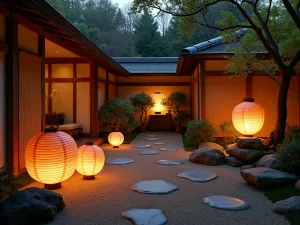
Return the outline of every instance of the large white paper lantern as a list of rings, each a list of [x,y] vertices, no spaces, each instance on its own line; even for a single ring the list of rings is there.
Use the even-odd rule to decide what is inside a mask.
[[[241,133],[246,136],[252,136],[256,133],[260,131],[263,126],[264,122],[264,116],[265,118],[264,110],[262,106],[254,102],[254,99],[250,98],[246,99],[243,100],[245,101],[241,103],[234,108],[232,114],[232,119],[235,129]]]
[[[164,110],[164,106],[161,104],[162,100],[166,98],[165,95],[160,92],[155,92],[155,93],[151,95],[151,96],[155,102],[155,104],[153,108],[152,109],[155,113],[156,114],[162,114],[160,113]]]
[[[95,175],[97,174],[103,169],[105,161],[105,156],[103,150],[92,142],[88,142],[84,144],[86,145],[81,146],[78,150],[78,161],[76,170],[81,174],[83,175],[83,179],[88,180],[95,179]]]
[[[124,140],[124,136],[121,132],[115,131],[117,132],[111,132],[108,137],[108,140],[111,145],[115,147],[113,148],[116,148],[122,144]]]
[[[48,128],[43,131],[35,135],[28,141],[25,152],[25,162],[26,168],[30,176],[34,179],[39,182],[44,183],[45,188],[52,189],[57,189],[61,187],[61,183],[72,176],[76,169],[78,156],[77,151],[77,145],[73,138],[68,134],[59,130],[58,132],[56,128]]]

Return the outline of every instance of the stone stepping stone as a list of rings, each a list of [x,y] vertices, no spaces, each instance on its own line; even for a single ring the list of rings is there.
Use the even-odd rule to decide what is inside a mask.
[[[154,137],[152,138],[145,138],[145,140],[150,141],[158,141],[162,139]]]
[[[120,165],[129,164],[133,162],[134,160],[127,158],[110,158],[106,159],[105,163],[107,164],[114,165]]]
[[[143,136],[147,137],[157,137],[157,135],[155,134],[148,134]]]
[[[161,165],[168,165],[166,166],[171,165],[180,165],[184,163],[184,161],[182,160],[158,160],[157,163]]]
[[[132,209],[132,210],[128,210],[121,213],[121,216],[131,221],[136,225],[162,225],[166,224],[167,220],[167,219],[161,209]]]
[[[177,175],[179,177],[188,179],[192,181],[201,182],[207,182],[212,180],[216,178],[217,176],[216,174],[209,171],[199,170],[194,170],[190,171],[185,171]]]
[[[149,180],[147,181],[143,181],[135,183],[132,187],[132,190],[136,191],[140,193],[149,194],[167,194],[178,189],[179,188],[175,185],[171,183],[167,182],[163,180]]]
[[[140,155],[156,155],[157,153],[157,151],[142,151],[137,153]]]
[[[161,151],[176,151],[178,149],[174,148],[160,148]]]
[[[149,148],[152,146],[148,144],[142,144],[140,145],[135,145],[131,147],[133,148]]]
[[[157,142],[152,144],[156,145],[164,145],[166,143],[160,142]]]
[[[211,196],[203,198],[203,200],[205,203],[210,205],[211,207],[220,209],[229,210],[244,210],[250,208],[250,204],[247,202],[237,198],[219,195],[214,195],[212,196]]]

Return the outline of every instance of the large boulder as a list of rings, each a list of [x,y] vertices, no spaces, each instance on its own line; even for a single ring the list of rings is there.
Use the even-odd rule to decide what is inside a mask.
[[[260,138],[254,137],[237,137],[236,139],[237,147],[242,148],[254,149],[259,150],[263,148],[262,140]]]
[[[231,147],[226,149],[227,154],[228,154],[242,160],[250,162],[253,162],[261,158],[267,154],[263,151],[262,150],[244,149],[246,148]]]
[[[225,163],[230,166],[235,167],[240,167],[244,165],[245,165],[245,161],[239,159],[235,157],[230,156],[226,156],[225,159]]]
[[[212,142],[203,142],[199,144],[198,147],[198,148],[202,148],[206,147],[221,150],[219,151],[224,151],[224,148],[220,145],[216,143]]]
[[[15,193],[3,201],[0,210],[0,218],[1,224],[10,225],[25,225],[29,224],[31,225],[37,223],[50,221],[54,219],[57,212],[59,212],[63,210],[65,206],[62,195],[55,192],[44,189],[36,188],[29,188],[22,190]]]
[[[248,169],[253,168],[255,168],[255,165],[249,164],[248,165],[244,165],[240,167],[240,170]]]
[[[205,147],[194,151],[189,157],[189,161],[193,162],[194,163],[199,163],[201,164],[213,166],[225,164],[224,163],[225,156],[223,152],[217,149],[206,147]]]
[[[296,188],[300,190],[300,180],[298,180],[295,185],[295,189]]]
[[[278,159],[277,159],[275,154],[271,154],[267,155],[263,157],[256,163],[256,167],[266,167],[274,169],[279,169],[279,163]]]
[[[300,196],[294,196],[284,200],[278,201],[277,202],[273,204],[272,211],[279,214],[284,215],[282,214],[293,213],[300,213]]]
[[[254,185],[261,189],[275,188],[282,185],[294,184],[298,181],[298,176],[294,174],[280,171],[269,168],[263,167],[257,167],[255,168],[245,169],[240,171],[240,173],[244,180],[250,184]]]

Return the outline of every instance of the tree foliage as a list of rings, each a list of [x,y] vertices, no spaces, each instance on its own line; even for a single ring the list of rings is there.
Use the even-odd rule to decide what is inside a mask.
[[[15,178],[11,176],[12,170],[11,172],[7,170],[3,167],[0,167],[0,203],[6,198],[16,192],[17,192],[18,188],[20,188],[21,185],[17,182]]]
[[[154,108],[155,103],[153,99],[150,95],[143,92],[141,92],[131,97],[130,100],[132,104],[135,107],[136,113],[137,111],[140,117],[140,122],[141,126],[145,126],[145,122],[147,117],[147,113],[153,106]]]
[[[134,117],[135,109],[131,102],[127,100],[123,100],[116,98],[114,99],[109,101],[102,106],[100,107],[99,114],[99,120],[100,126],[104,126],[110,128],[112,132],[113,131],[129,131],[135,128],[137,124],[135,119]]]

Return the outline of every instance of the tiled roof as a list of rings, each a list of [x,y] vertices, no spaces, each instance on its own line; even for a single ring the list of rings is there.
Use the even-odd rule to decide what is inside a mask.
[[[114,60],[120,64],[120,65],[131,73],[135,73],[137,74],[142,73],[147,74],[154,73],[158,74],[159,73],[163,74],[176,73],[176,70],[178,59],[177,57],[113,57]]]

